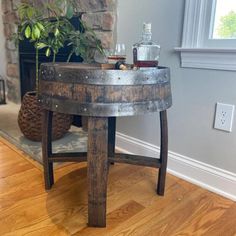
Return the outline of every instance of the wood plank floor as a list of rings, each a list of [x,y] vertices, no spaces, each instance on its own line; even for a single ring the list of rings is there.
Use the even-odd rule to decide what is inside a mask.
[[[103,229],[88,228],[86,224],[87,220],[87,199],[86,164],[72,164],[56,167],[56,183],[48,193],[44,189],[41,166],[29,159],[13,146],[0,138],[0,235],[10,235],[14,236],[23,235],[55,235],[103,236],[115,235],[126,236],[130,235],[134,236],[183,235],[236,236],[236,203],[200,188],[168,174],[165,197],[156,196],[155,190],[157,173],[155,169],[119,164],[110,167],[108,197],[107,228]]]

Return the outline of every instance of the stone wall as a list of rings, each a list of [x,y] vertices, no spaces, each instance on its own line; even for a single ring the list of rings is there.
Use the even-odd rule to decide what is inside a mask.
[[[104,48],[111,48],[114,43],[116,35],[116,13],[117,5],[116,0],[78,0],[79,8],[81,12],[83,12],[82,18],[89,26],[93,28],[97,35],[101,40]],[[22,1],[20,0],[1,0],[3,15],[4,33],[6,41],[7,68],[7,79],[6,83],[8,92],[7,99],[19,104],[21,95],[20,90],[19,68],[18,57],[18,51],[14,44],[10,39],[11,35],[17,30],[16,26],[17,18],[16,9],[17,5]]]
[[[8,92],[8,99],[14,102],[19,102],[20,100],[20,82],[19,78],[18,57],[18,52],[14,44],[10,39],[12,34],[17,31],[16,30],[16,26],[17,18],[15,10],[16,8],[14,5],[12,0],[2,0],[2,12],[3,16],[4,32],[6,43],[6,55],[7,65],[6,72],[7,74],[6,85]],[[16,2],[18,1],[13,1]]]

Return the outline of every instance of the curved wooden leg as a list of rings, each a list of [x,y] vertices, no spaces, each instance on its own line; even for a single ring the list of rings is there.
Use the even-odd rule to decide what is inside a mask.
[[[108,120],[108,156],[110,157],[114,157],[115,153],[115,146],[116,130],[116,117],[109,117]],[[114,162],[111,162],[111,164],[114,164]]]
[[[42,119],[42,151],[43,159],[44,173],[45,189],[48,190],[51,188],[54,183],[53,168],[53,163],[51,163],[49,162],[49,158],[52,153],[52,118],[53,114],[52,112],[47,110],[43,110]]]
[[[157,187],[157,194],[162,196],[164,195],[165,187],[166,171],[167,167],[168,149],[168,131],[167,116],[167,112],[166,110],[160,112],[160,119],[161,137],[161,143],[160,158],[161,166],[159,170],[158,184]]]
[[[88,176],[88,226],[95,227],[106,227],[106,209],[107,187],[108,165],[108,118],[92,117],[88,117],[88,150],[87,154]]]

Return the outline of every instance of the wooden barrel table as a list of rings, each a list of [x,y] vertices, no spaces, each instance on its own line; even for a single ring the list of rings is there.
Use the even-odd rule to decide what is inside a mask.
[[[165,67],[152,68],[141,70],[124,70],[104,69],[100,64],[61,63],[54,64],[47,63],[41,65],[40,73],[39,98],[43,107],[43,137],[42,141],[44,172],[45,188],[50,189],[54,182],[53,171],[53,162],[80,162],[87,161],[88,171],[88,225],[95,227],[106,227],[106,203],[107,181],[109,163],[119,162],[158,168],[159,172],[157,184],[157,194],[164,195],[167,162],[168,148],[167,109],[172,105],[172,101],[170,81],[170,69]],[[143,115],[156,112],[160,112],[161,142],[160,158],[155,158],[119,153],[115,153],[115,139],[116,117],[126,116]],[[52,153],[52,142],[51,138],[52,112],[57,112],[84,116],[88,116],[88,148],[87,152],[75,153]]]

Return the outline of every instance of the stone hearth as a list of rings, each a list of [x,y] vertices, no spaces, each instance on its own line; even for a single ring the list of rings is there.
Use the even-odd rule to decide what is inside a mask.
[[[97,35],[101,40],[104,48],[111,48],[114,44],[116,33],[116,20],[117,0],[78,0],[79,8],[82,13],[83,13],[82,18],[89,26],[93,28]],[[14,44],[10,39],[11,35],[17,30],[16,24],[17,20],[16,7],[22,1],[20,0],[1,0],[3,15],[4,32],[6,41],[7,69],[6,67],[7,75],[6,85],[7,87],[8,93],[7,95],[9,100],[16,103],[20,103],[21,97],[19,72],[18,51]],[[41,1],[45,2],[45,0],[38,0],[39,4]],[[24,2],[27,0],[22,0]]]

